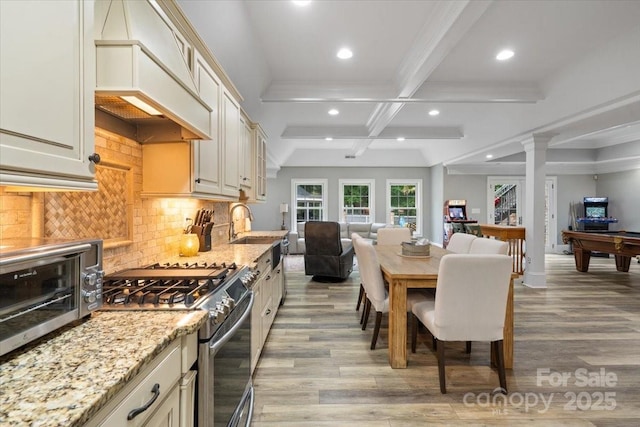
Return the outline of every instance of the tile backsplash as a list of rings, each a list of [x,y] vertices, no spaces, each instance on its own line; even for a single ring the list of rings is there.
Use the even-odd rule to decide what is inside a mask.
[[[95,138],[96,151],[103,158],[96,174],[100,191],[90,193],[76,192],[10,193],[0,187],[0,238],[29,237],[51,237],[74,238],[95,237],[105,239],[104,268],[107,273],[122,269],[149,264],[178,254],[180,237],[186,224],[185,217],[194,218],[198,209],[210,209],[214,211],[212,239],[213,245],[228,241],[227,231],[229,220],[229,203],[208,201],[189,198],[141,198],[142,184],[142,149],[139,143],[97,128]]]

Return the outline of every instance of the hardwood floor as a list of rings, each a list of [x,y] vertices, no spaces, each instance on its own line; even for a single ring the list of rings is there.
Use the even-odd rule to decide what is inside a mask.
[[[359,326],[360,312],[354,311],[360,280],[356,271],[346,282],[338,284],[316,283],[299,271],[287,272],[288,295],[278,313],[254,375],[255,399],[253,426],[340,426],[399,427],[432,425],[569,426],[640,426],[640,264],[633,260],[629,273],[616,272],[614,259],[592,258],[588,274],[575,271],[573,256],[547,255],[548,289],[532,289],[517,284],[515,288],[515,369],[506,372],[509,395],[493,397],[491,392],[499,386],[497,372],[489,367],[489,343],[474,343],[471,355],[465,354],[464,343],[450,343],[447,347],[447,395],[439,394],[437,361],[426,334],[421,332],[417,353],[409,353],[408,369],[391,369],[388,364],[386,318],[375,350],[369,350],[373,315],[365,332]]]

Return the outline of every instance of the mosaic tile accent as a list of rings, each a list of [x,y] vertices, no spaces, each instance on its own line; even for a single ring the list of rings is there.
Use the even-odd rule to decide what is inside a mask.
[[[98,165],[96,169],[96,178],[100,184],[98,192],[54,192],[45,194],[45,209],[44,236],[48,238],[75,238],[98,237],[105,240],[114,239],[131,239],[130,221],[131,217],[128,207],[130,203],[130,170],[116,167]]]

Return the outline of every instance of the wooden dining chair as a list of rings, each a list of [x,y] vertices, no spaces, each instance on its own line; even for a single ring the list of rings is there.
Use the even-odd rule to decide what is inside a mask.
[[[446,392],[445,367],[445,341],[490,341],[496,357],[500,386],[506,394],[507,390],[503,348],[503,334],[508,294],[511,278],[512,262],[510,256],[494,254],[450,254],[442,257],[439,267],[435,300],[419,302],[413,305],[412,312],[429,331],[433,337],[437,354],[441,394]],[[414,351],[417,330],[412,329],[412,351]]]
[[[404,242],[410,242],[411,240],[412,234],[410,229],[405,227],[400,228],[398,227],[393,228],[391,227],[387,227],[378,229],[377,238],[377,245],[400,245]]]
[[[357,259],[362,282],[365,290],[365,304],[363,315],[362,330],[365,330],[369,315],[372,305],[376,313],[376,319],[370,349],[375,349],[380,328],[383,314],[389,312],[389,296],[384,281],[375,249],[371,242],[362,239],[354,240]],[[407,310],[410,312],[413,306],[419,302],[428,301],[429,297],[426,293],[415,290],[410,290],[407,294]]]
[[[456,253],[468,253],[472,243],[477,237],[473,235],[464,233],[454,233],[450,238],[446,248],[448,251]]]

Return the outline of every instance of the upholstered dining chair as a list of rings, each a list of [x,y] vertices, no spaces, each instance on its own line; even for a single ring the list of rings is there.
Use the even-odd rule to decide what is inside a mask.
[[[472,242],[468,253],[473,254],[498,254],[507,255],[509,246],[508,242],[503,241],[495,239],[483,238],[476,238]]]
[[[450,238],[446,248],[448,251],[456,253],[468,253],[472,243],[477,237],[473,235],[464,233],[454,233]]]
[[[503,332],[512,266],[512,261],[509,256],[496,254],[449,254],[442,257],[439,267],[435,300],[419,302],[413,305],[412,312],[433,336],[437,354],[441,394],[446,392],[445,367],[445,341],[490,341],[496,357],[500,386],[506,394],[507,387],[504,364],[503,343]],[[414,351],[417,330],[412,328],[412,351]]]
[[[400,245],[404,242],[408,242],[411,241],[411,230],[405,227],[397,228],[386,227],[378,229],[377,238],[377,245]]]
[[[360,286],[359,293],[356,306],[356,311],[358,311],[363,300],[363,298],[366,298],[363,284],[361,281]],[[354,253],[356,249],[356,243],[355,245],[356,240],[360,239],[364,239],[363,238],[360,234],[354,232],[351,236],[352,241],[354,249]],[[357,260],[357,253],[355,253],[356,257]],[[361,319],[360,323],[362,323],[362,316]]]
[[[320,221],[310,221],[305,224],[305,243],[306,251],[304,255],[305,275],[313,275],[313,280],[322,282],[333,281],[343,281],[349,276],[353,269],[353,263],[354,251],[351,243],[341,243],[340,224],[336,222]]]
[[[384,281],[375,249],[371,242],[362,239],[354,240],[356,255],[360,273],[366,296],[364,310],[364,316],[362,324],[362,330],[365,330],[369,315],[372,305],[376,313],[376,319],[370,349],[375,349],[382,319],[382,313],[389,313],[389,298],[388,293],[385,287]],[[407,295],[407,310],[410,311],[415,304],[424,301],[428,301],[429,296],[423,292],[410,290]]]

